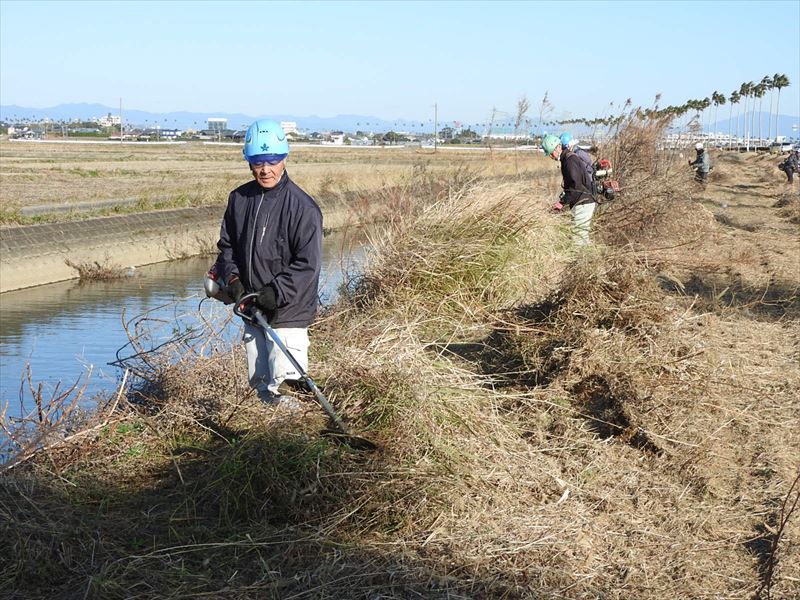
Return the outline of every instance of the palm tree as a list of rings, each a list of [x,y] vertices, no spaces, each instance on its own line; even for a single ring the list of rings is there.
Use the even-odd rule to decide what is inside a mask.
[[[762,138],[761,132],[762,110],[762,99],[766,92],[771,89],[772,83],[772,79],[768,76],[764,76],[759,84],[760,88],[761,95],[759,97],[760,100],[759,105],[759,137]],[[769,136],[769,129],[768,131],[768,138]]]
[[[733,105],[737,105],[737,111],[736,130],[735,134],[738,139],[738,106],[741,97],[738,91],[734,90],[730,96],[730,102],[729,131],[729,148],[732,148],[733,139],[731,136],[732,119],[732,115]]]
[[[772,103],[774,98],[774,79],[766,75],[762,80],[762,84],[766,82],[767,90],[771,91],[770,98],[770,105],[768,115],[768,138],[772,139],[771,130]]]
[[[767,85],[763,79],[760,83],[755,86],[754,91],[755,97],[759,98],[759,121],[758,125],[759,139],[759,143],[763,139],[762,132],[762,111],[763,97],[766,93]]]
[[[753,126],[755,110],[755,88],[756,84],[750,80],[747,84],[748,95],[752,100],[750,108],[751,114],[746,116],[746,127],[749,121],[747,141],[747,149],[749,150],[754,138],[754,130]]]
[[[750,94],[750,90],[749,83],[746,82],[741,84],[739,92],[744,99],[744,111],[743,128],[742,132],[745,143],[746,148],[749,152],[749,139],[747,133],[747,101]]]
[[[746,122],[749,118],[749,121],[747,143],[747,149],[749,150],[754,138],[754,129],[753,125],[755,112],[755,88],[756,84],[752,81],[747,83],[748,97],[752,100],[750,108],[751,114],[746,117]]]
[[[718,109],[720,105],[724,105],[726,102],[726,97],[722,94],[714,91],[712,95],[712,101],[715,107],[715,114],[714,121],[715,129],[717,128],[718,120]],[[717,133],[715,130],[715,143],[717,140]]]
[[[779,75],[777,73],[773,79],[773,83],[774,87],[778,89],[778,94],[776,106],[776,138],[779,133],[778,129],[779,109],[780,93],[781,89],[790,85],[788,77],[784,74]]]
[[[689,111],[693,109],[697,100],[689,99],[684,104],[679,107],[679,115],[681,116],[686,115]],[[687,118],[682,127],[683,131],[688,130],[690,120],[691,119]]]
[[[704,114],[706,109],[710,106],[712,102],[710,98],[706,97],[700,103],[700,115]],[[705,118],[701,117],[701,133],[705,133],[703,125],[704,119]]]
[[[687,105],[689,110],[695,110],[695,116],[690,119],[688,124],[691,125],[694,121],[700,123],[700,128],[702,132],[702,120],[701,114],[704,108],[705,100],[688,100]]]

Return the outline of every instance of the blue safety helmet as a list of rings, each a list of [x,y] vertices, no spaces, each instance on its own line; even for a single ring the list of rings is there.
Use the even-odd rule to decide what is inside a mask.
[[[569,144],[572,140],[573,139],[571,135],[569,133],[565,132],[566,133],[562,133],[560,137],[560,141],[563,147],[567,148]]]
[[[251,164],[258,163],[265,163],[276,164],[287,157],[289,151],[289,147],[286,135],[279,123],[272,120],[259,120],[250,125],[246,133],[243,151],[244,158]]]

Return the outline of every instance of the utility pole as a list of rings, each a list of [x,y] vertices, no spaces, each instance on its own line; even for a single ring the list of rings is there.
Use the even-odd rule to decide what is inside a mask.
[[[124,135],[123,134],[124,130],[123,123],[122,102],[122,98],[120,96],[120,105],[119,109],[120,121],[120,141],[122,144]]]
[[[435,102],[434,107],[435,114],[434,112],[434,153],[437,149],[438,137],[438,106]]]

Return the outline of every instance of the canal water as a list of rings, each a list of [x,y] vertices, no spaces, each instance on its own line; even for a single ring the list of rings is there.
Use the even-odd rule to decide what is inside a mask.
[[[35,389],[42,383],[42,398],[47,401],[56,389],[65,390],[80,378],[82,386],[91,371],[83,398],[88,400],[100,394],[106,395],[116,389],[121,379],[121,370],[110,363],[133,352],[123,322],[142,322],[139,316],[146,315],[145,325],[151,331],[146,343],[155,346],[188,329],[210,322],[224,322],[231,309],[216,301],[204,298],[203,279],[214,257],[197,257],[136,268],[127,278],[109,281],[68,281],[4,293],[0,297],[0,412],[7,406],[7,417],[27,415],[33,407],[33,398],[28,381],[27,372]],[[359,268],[365,249],[363,237],[334,233],[324,238],[320,296],[324,304],[334,301],[345,273]],[[221,343],[237,341],[241,338],[241,322],[237,317],[222,327]]]

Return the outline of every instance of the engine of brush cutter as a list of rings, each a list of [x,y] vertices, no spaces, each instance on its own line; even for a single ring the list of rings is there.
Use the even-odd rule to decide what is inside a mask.
[[[613,171],[613,167],[611,161],[607,159],[600,159],[594,163],[594,179],[596,187],[595,194],[596,199],[603,198],[608,201],[612,201],[620,191],[619,183],[611,177]]]
[[[230,297],[230,291],[223,278],[222,278],[217,274],[214,264],[204,278],[204,288],[206,296],[220,301],[227,305],[231,304],[235,301]]]

